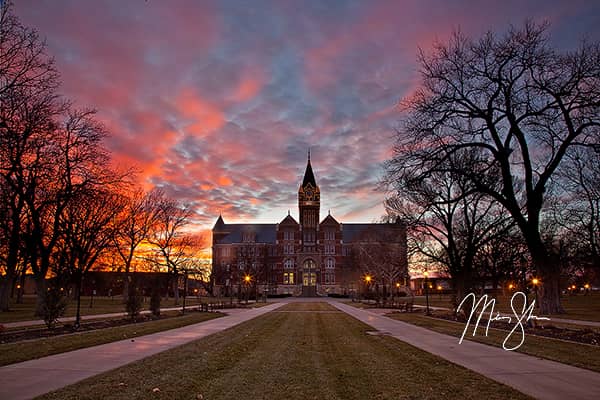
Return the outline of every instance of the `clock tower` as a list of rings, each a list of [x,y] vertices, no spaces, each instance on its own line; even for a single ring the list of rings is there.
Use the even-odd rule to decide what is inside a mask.
[[[319,265],[318,238],[320,202],[320,191],[315,179],[310,160],[310,151],[309,149],[306,169],[303,180],[298,192],[300,227],[302,244],[301,246],[299,263],[301,267],[302,281],[302,292],[303,296],[315,296],[317,292],[318,274]]]
[[[316,183],[310,160],[310,149],[308,155],[308,159],[306,169],[303,180],[298,192],[299,206],[299,214],[302,236],[303,252],[315,252],[317,243],[317,233],[319,225],[320,197],[320,191],[319,187]]]

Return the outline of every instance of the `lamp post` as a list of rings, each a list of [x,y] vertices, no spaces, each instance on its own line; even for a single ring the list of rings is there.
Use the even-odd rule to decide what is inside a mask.
[[[539,282],[540,282],[538,278],[533,278],[532,281],[532,283],[534,287],[535,295],[535,300],[537,304],[538,302],[538,286]],[[538,306],[539,308],[539,303]]]
[[[370,275],[366,275],[365,278],[365,288],[366,288],[365,292],[366,292],[365,294],[368,299],[369,295],[369,286],[372,280],[372,277]]]
[[[429,289],[428,278],[429,274],[426,270],[423,274],[425,278],[425,284],[426,304],[426,315],[430,315],[429,300]]]
[[[246,290],[246,295],[245,297],[246,301],[246,305],[248,303],[249,287],[249,283],[250,285],[251,278],[249,275],[245,275],[244,277],[244,281]]]

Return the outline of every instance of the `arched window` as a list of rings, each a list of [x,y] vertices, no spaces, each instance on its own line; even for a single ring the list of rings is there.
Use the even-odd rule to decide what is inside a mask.
[[[325,266],[327,269],[331,269],[335,268],[335,259],[331,258],[327,258],[325,262]]]
[[[284,268],[287,269],[293,269],[294,267],[294,263],[292,259],[286,259],[284,262]]]

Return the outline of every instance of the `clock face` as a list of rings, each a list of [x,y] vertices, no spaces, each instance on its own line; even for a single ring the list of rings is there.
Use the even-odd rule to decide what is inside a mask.
[[[313,189],[307,189],[305,192],[305,194],[308,199],[312,199],[314,194],[312,190]]]

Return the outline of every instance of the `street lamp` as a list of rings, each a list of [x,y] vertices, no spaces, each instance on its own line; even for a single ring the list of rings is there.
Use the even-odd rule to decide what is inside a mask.
[[[590,288],[590,286],[587,282],[585,285],[584,283],[585,295],[589,294],[588,293]]]
[[[372,280],[372,278],[371,276],[367,274],[364,279],[365,281],[365,294],[368,301],[369,293],[369,286]]]
[[[426,270],[423,274],[425,278],[425,284],[426,304],[426,315],[430,315],[429,300],[429,289],[428,278],[429,274]]]
[[[439,294],[440,300],[442,299],[442,295],[441,290],[442,292],[442,286],[440,285],[438,285],[437,288]]]
[[[251,279],[250,275],[246,274],[244,277],[244,281],[246,288],[246,305],[248,302],[249,290],[249,286]]]
[[[533,278],[532,281],[532,283],[534,287],[535,293],[535,298],[537,304],[538,302],[538,285],[540,282],[538,278]],[[539,308],[539,303],[538,306]]]

